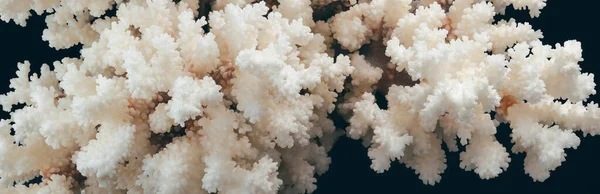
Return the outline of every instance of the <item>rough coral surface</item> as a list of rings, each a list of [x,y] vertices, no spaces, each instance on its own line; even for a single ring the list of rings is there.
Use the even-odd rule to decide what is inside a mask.
[[[526,154],[524,170],[535,181],[545,181],[566,159],[565,149],[578,148],[580,140],[575,131],[597,136],[600,132],[600,111],[596,103],[586,101],[595,92],[594,74],[582,72],[579,63],[583,60],[581,43],[573,39],[553,46],[543,44],[541,31],[512,19],[495,21],[494,16],[503,14],[507,6],[528,10],[531,17],[539,16],[547,0],[278,0],[259,1],[241,0],[8,0],[0,2],[0,20],[24,26],[31,13],[46,14],[47,27],[41,38],[59,50],[82,44],[81,57],[64,59],[41,67],[41,73],[30,76],[30,62],[19,63],[15,78],[10,81],[12,91],[0,96],[0,105],[11,117],[0,121],[0,193],[187,193],[312,193],[317,189],[315,176],[326,173],[331,162],[328,153],[341,135],[364,141],[374,172],[385,173],[396,160],[413,170],[424,184],[433,185],[440,182],[447,165],[446,151],[459,152],[460,168],[476,173],[482,179],[495,178],[508,169],[511,160],[509,152]],[[512,150],[508,150],[495,138],[499,123],[507,123],[511,127]],[[337,113],[349,124],[347,129],[336,127],[331,117]],[[379,106],[374,93],[384,93],[387,107]],[[43,176],[41,183],[24,185],[39,175]]]

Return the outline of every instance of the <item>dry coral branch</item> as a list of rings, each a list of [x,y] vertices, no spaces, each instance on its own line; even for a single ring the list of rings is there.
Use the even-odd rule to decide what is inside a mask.
[[[42,68],[40,75],[29,76],[29,62],[20,63],[10,87],[14,90],[0,97],[0,104],[12,117],[0,122],[0,192],[5,193],[39,192],[69,193],[83,191],[91,193],[310,193],[316,190],[316,174],[325,174],[331,161],[327,153],[341,134],[364,141],[375,172],[385,172],[395,160],[413,169],[425,184],[437,184],[447,166],[443,143],[452,151],[460,151],[460,167],[476,173],[483,179],[495,178],[509,167],[509,153],[495,138],[497,124],[508,122],[512,129],[513,153],[526,152],[525,171],[536,181],[544,181],[565,159],[564,149],[577,147],[581,143],[574,130],[594,135],[600,133],[600,112],[596,103],[583,103],[595,92],[594,75],[581,72],[578,64],[582,59],[581,43],[568,41],[553,48],[541,42],[542,35],[528,24],[513,20],[494,22],[493,17],[509,6],[528,9],[532,17],[538,16],[546,0],[281,0],[277,1],[229,0],[200,1],[196,0],[10,0],[0,3],[0,19],[25,26],[32,9],[36,14],[48,13],[42,38],[58,50],[82,43],[81,58],[67,58]],[[349,122],[349,128],[337,130],[329,116],[336,110]],[[386,107],[376,105],[375,92],[383,93],[388,103]],[[43,175],[43,184],[22,185],[38,175]],[[112,8],[116,9],[116,17],[102,16]],[[15,104],[26,104],[23,108],[11,110]],[[562,104],[555,99],[569,99]]]

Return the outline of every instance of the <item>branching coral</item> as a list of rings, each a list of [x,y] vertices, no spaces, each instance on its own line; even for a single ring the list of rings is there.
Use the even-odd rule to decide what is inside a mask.
[[[0,121],[0,191],[10,193],[21,192],[152,193],[310,193],[316,190],[316,176],[325,173],[332,161],[327,154],[338,137],[345,134],[351,138],[364,140],[373,171],[383,173],[396,160],[414,170],[425,184],[437,184],[447,166],[444,145],[452,152],[460,151],[460,167],[485,179],[496,177],[508,168],[511,158],[506,148],[495,139],[496,127],[503,121],[512,127],[513,153],[526,152],[525,171],[536,181],[544,181],[565,159],[565,149],[578,147],[581,141],[572,131],[579,130],[592,135],[600,134],[600,114],[597,104],[585,100],[596,93],[593,74],[582,73],[578,63],[583,60],[581,42],[569,41],[552,47],[541,43],[542,34],[530,25],[512,20],[494,22],[494,16],[510,5],[518,9],[528,8],[532,17],[538,17],[546,0],[370,0],[348,1],[324,0],[270,1],[228,0],[207,1],[131,0],[78,1],[74,0],[9,0],[0,2],[0,19],[24,26],[31,10],[38,14],[48,13],[42,38],[53,48],[62,49],[82,44],[81,57],[64,59],[42,67],[40,75],[29,76],[29,62],[20,63],[16,78],[11,80],[12,91],[0,97],[3,110],[11,113],[10,119]],[[337,129],[330,116],[336,111],[350,124],[346,129]],[[386,93],[387,107],[379,107],[374,92]],[[44,182],[27,187],[23,184],[39,174]],[[116,17],[103,16],[109,9],[116,9]],[[12,109],[16,104],[26,104],[23,108]]]

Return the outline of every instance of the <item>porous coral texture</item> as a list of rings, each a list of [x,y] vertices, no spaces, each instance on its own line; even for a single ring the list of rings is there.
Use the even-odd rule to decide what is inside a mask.
[[[538,17],[547,0],[281,0],[277,1],[233,0],[5,0],[0,3],[0,20],[24,26],[31,13],[46,14],[47,27],[41,36],[52,48],[63,49],[82,44],[81,57],[64,59],[42,67],[39,75],[29,76],[30,62],[19,63],[15,78],[10,81],[11,92],[0,96],[0,106],[12,116],[0,122],[0,193],[201,193],[312,193],[317,189],[315,176],[326,173],[332,160],[327,154],[341,135],[363,140],[373,170],[383,174],[395,160],[414,170],[423,183],[432,185],[439,182],[446,167],[446,150],[460,153],[460,167],[485,179],[497,177],[507,169],[511,160],[509,152],[496,138],[496,127],[503,122],[510,125],[514,153],[526,152],[525,171],[534,181],[543,181],[566,159],[565,149],[577,148],[581,141],[573,132],[579,130],[592,135],[600,134],[600,112],[597,104],[585,100],[595,92],[594,74],[582,73],[578,63],[583,60],[581,42],[572,40],[552,46],[542,44],[542,32],[515,20],[494,21],[494,15],[503,14],[507,6],[528,10],[531,17]],[[339,114],[349,125],[345,130],[334,126],[333,114]],[[23,186],[26,182],[42,174],[42,183]],[[374,93],[384,94],[387,105],[381,106]],[[111,9],[115,16],[106,16]]]

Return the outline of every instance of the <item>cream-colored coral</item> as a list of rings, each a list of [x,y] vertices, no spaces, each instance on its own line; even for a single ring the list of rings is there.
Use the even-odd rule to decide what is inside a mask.
[[[499,122],[508,122],[512,129],[513,153],[526,152],[525,171],[536,181],[544,181],[565,159],[565,149],[580,146],[580,139],[572,132],[578,130],[591,135],[600,134],[600,112],[597,104],[585,100],[596,92],[593,74],[582,73],[578,63],[583,60],[581,43],[573,40],[552,47],[541,43],[542,34],[529,24],[513,20],[494,22],[494,16],[510,5],[518,9],[528,8],[532,17],[537,17],[546,0],[338,0],[291,0],[269,1],[239,0],[128,0],[6,0],[0,2],[0,19],[24,26],[32,10],[37,14],[47,13],[43,38],[52,48],[63,49],[82,43],[80,58],[67,58],[42,67],[40,75],[29,76],[30,62],[19,63],[15,78],[10,83],[12,91],[0,97],[3,110],[11,113],[10,118],[0,121],[0,193],[205,193],[311,193],[317,189],[315,176],[327,172],[332,159],[327,155],[340,135],[363,140],[373,170],[382,174],[395,160],[414,170],[424,184],[438,184],[447,165],[443,143],[451,151],[460,151],[460,167],[485,179],[497,177],[508,168],[511,157],[495,136]],[[350,125],[345,129],[338,129],[331,118],[335,111]],[[24,187],[24,182],[43,175],[42,183]],[[382,93],[388,102],[382,107],[373,93]],[[109,9],[115,9],[117,16],[103,16]],[[211,13],[200,10],[211,5]],[[563,104],[555,99],[568,99]]]

